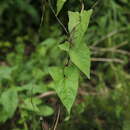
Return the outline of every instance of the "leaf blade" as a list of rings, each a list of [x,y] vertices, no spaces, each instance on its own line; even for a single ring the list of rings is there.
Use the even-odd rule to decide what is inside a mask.
[[[62,9],[64,4],[67,0],[57,0],[57,16],[61,10]]]
[[[62,68],[58,67],[54,69],[51,69],[51,71],[54,71],[50,73],[50,74],[54,80],[55,84],[55,87],[54,88],[60,99],[70,115],[71,108],[75,99],[77,93],[78,85],[79,73],[78,69],[74,66],[68,66],[70,67],[65,67],[64,72],[62,73],[58,73],[62,71]],[[59,77],[63,77],[61,78],[58,78],[58,80],[53,76],[56,74],[58,74],[58,75],[55,76],[58,77],[59,74],[59,76]]]
[[[18,98],[17,91],[13,88],[9,89],[7,91],[3,92],[0,98],[0,103],[3,107],[4,108],[0,111],[1,117],[0,118],[0,122],[4,122],[8,119],[12,117],[18,105]]]
[[[68,13],[69,17],[68,29],[70,33],[73,38],[73,43],[77,45],[76,46],[80,45],[82,43],[84,35],[87,30],[90,18],[92,14],[92,9],[91,9],[87,11],[81,11],[81,13],[77,12],[73,12],[69,11]]]
[[[91,64],[90,53],[89,48],[84,44],[83,44],[77,48],[72,48],[69,52],[70,58],[73,63],[89,78],[90,78],[90,68]]]

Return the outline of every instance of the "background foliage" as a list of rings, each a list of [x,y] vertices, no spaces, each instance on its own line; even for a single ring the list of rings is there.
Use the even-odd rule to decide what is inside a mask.
[[[0,130],[34,130],[49,129],[45,127],[54,127],[55,121],[57,117],[59,103],[61,107],[60,117],[57,129],[61,130],[81,130],[79,129],[88,130],[130,130],[130,96],[129,92],[130,80],[130,36],[130,4],[129,0],[103,0],[95,1],[97,0],[90,1],[84,0],[84,5],[86,10],[93,8],[93,14],[91,18],[88,30],[84,37],[84,41],[91,51],[91,62],[92,60],[90,80],[83,74],[81,72],[80,85],[77,97],[72,109],[69,120],[65,120],[66,116],[66,111],[57,96],[53,95],[44,98],[40,95],[47,92],[52,92],[53,81],[48,72],[48,66],[60,65],[64,63],[66,54],[56,47],[65,40],[66,36],[65,31],[60,25],[50,7],[48,2],[43,1],[21,0],[1,0],[0,3]],[[68,10],[73,11],[81,11],[81,1],[69,0],[63,5],[58,5],[59,9],[57,10],[59,18],[67,29],[68,21]],[[52,8],[56,11],[56,1],[52,1]]]

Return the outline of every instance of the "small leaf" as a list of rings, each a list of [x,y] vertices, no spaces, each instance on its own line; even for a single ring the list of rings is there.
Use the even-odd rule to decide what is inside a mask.
[[[66,43],[61,44],[58,46],[61,50],[68,51],[69,51],[69,44],[71,43],[68,42],[64,42]]]
[[[67,0],[57,0],[57,15],[58,15],[62,8],[64,4]]]
[[[11,79],[11,75],[12,71],[16,68],[14,66],[13,68],[6,66],[1,66],[0,69],[0,80],[5,79]]]
[[[54,88],[60,98],[62,102],[66,108],[69,114],[70,114],[70,111],[76,96],[78,87],[79,72],[77,68],[74,66],[68,66],[70,67],[65,67],[64,70],[64,72],[62,68],[58,67],[56,67],[50,68],[50,73],[52,77],[53,78],[55,83],[55,87]]]
[[[2,110],[0,110],[0,114],[1,114],[0,118],[0,122],[5,122],[7,119],[12,117],[17,107],[18,103],[18,98],[17,91],[16,90],[11,88],[11,89],[6,90],[8,91],[3,92],[0,98],[0,103],[2,106]]]
[[[73,39],[73,43],[77,45],[76,46],[81,44],[83,40],[84,35],[87,30],[91,14],[92,14],[92,10],[87,10],[89,11],[81,11],[81,13],[77,12],[72,12],[70,11],[68,12],[69,18],[68,28],[71,35]]]
[[[47,116],[51,116],[54,112],[54,111],[50,106],[46,105],[42,105],[37,108],[39,108],[39,112],[37,113],[38,115],[46,117]]]
[[[39,112],[39,109],[37,105],[41,104],[43,102],[41,100],[37,98],[34,98],[30,99],[32,98],[28,98],[24,100],[23,105],[22,103],[20,107],[27,110],[35,112]]]
[[[68,29],[70,33],[71,33],[74,28],[80,23],[80,16],[79,12],[73,12],[69,11],[68,13],[69,17]]]
[[[17,92],[28,91],[29,94],[30,92],[31,96],[33,94],[47,92],[48,90],[48,86],[44,84],[40,83],[42,84],[38,83],[40,84],[36,84],[33,82],[31,82],[22,86],[17,86],[16,88]]]
[[[90,77],[90,62],[91,64],[90,57],[90,53],[89,48],[87,48],[85,44],[80,44],[82,45],[77,48],[72,48],[69,52],[70,57],[72,62],[85,74],[89,79]]]
[[[91,9],[87,11],[85,11],[85,10],[80,13],[81,20],[80,27],[82,31],[83,35],[87,30],[88,26],[90,19],[90,18],[92,14],[92,9]]]

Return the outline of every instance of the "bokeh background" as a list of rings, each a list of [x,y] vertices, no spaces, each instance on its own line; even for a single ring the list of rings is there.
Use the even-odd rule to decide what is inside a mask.
[[[48,74],[47,67],[53,65],[61,65],[64,61],[65,54],[60,51],[56,46],[61,43],[66,39],[66,35],[63,29],[58,22],[49,5],[45,0],[0,0],[0,130],[48,130],[48,127],[53,127],[57,116],[57,106],[61,104],[61,112],[57,130],[130,130],[130,0],[84,0],[85,9],[93,8],[93,14],[90,21],[89,27],[84,39],[91,51],[92,62],[91,69],[91,79],[89,80],[81,73],[80,84],[77,97],[72,110],[71,115],[69,120],[65,121],[66,114],[64,108],[56,95],[51,95],[44,98],[35,98],[40,94],[52,91],[51,86],[52,80]],[[64,6],[58,17],[67,29],[68,19],[67,10],[76,11],[81,11],[81,3],[77,0],[68,0]],[[53,9],[56,10],[56,0],[51,1]],[[39,106],[40,112],[39,114],[35,108],[35,105]]]

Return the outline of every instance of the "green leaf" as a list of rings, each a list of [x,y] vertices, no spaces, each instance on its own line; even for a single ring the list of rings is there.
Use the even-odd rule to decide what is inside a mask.
[[[90,54],[89,48],[84,44],[80,44],[82,45],[77,48],[72,48],[69,52],[70,58],[73,63],[89,78],[90,78],[90,67],[91,63]]]
[[[54,88],[60,98],[62,102],[66,108],[69,114],[70,114],[71,108],[75,99],[77,92],[78,87],[79,73],[78,69],[74,66],[67,66],[69,67],[65,67],[64,70],[60,67],[53,67],[49,69],[50,74],[54,80],[55,84],[55,87]]]
[[[46,117],[47,116],[51,116],[54,112],[54,111],[50,106],[46,105],[42,105],[37,108],[39,108],[39,112],[37,113],[38,115]]]
[[[30,92],[31,96],[33,94],[47,92],[48,90],[48,86],[42,83],[40,84],[41,83],[37,84],[33,83],[35,82],[31,82],[22,86],[17,86],[16,88],[17,92],[28,91],[29,94]]]
[[[11,75],[12,71],[16,68],[14,66],[13,68],[6,66],[1,66],[0,69],[0,80],[5,79],[11,79]]]
[[[62,8],[64,4],[67,0],[57,0],[57,15],[58,15]]]
[[[63,71],[64,70],[59,67],[50,67],[49,70],[49,72],[52,77],[54,81],[58,82],[64,78]]]
[[[67,42],[66,42],[60,45],[59,46],[60,49],[65,51],[69,52],[70,58],[73,63],[89,78],[90,78],[90,62],[91,64],[90,57],[90,53],[89,49],[83,42],[83,38],[86,31],[88,27],[89,20],[92,13],[92,10],[88,10],[90,11],[81,11],[81,13],[77,12],[73,12],[69,11],[68,14],[69,12],[69,20],[68,27],[69,31],[71,34],[72,38],[74,38],[71,44],[74,45],[70,48],[69,49],[69,44],[71,43]]]
[[[87,30],[91,14],[92,14],[92,10],[87,10],[89,11],[81,11],[81,13],[77,12],[72,12],[70,11],[68,12],[69,18],[68,28],[73,40],[73,43],[77,45],[75,46],[80,46],[81,42],[82,43],[84,35]]]
[[[5,122],[7,119],[12,117],[17,107],[18,103],[18,98],[17,91],[14,89],[8,89],[7,91],[3,92],[0,98],[0,105],[2,106],[0,112],[0,116],[1,114],[0,118],[0,122]]]
[[[32,98],[28,98],[24,100],[23,104],[20,105],[21,108],[26,110],[35,112],[37,115],[44,116],[49,116],[53,114],[54,112],[54,110],[50,107],[47,105],[42,105],[42,101],[41,100],[37,98],[34,98],[30,99]]]
[[[92,9],[91,9],[87,11],[83,10],[85,11],[81,11],[80,15],[81,19],[80,28],[82,32],[83,36],[84,34],[87,30],[90,19],[90,18],[92,14]]]
[[[58,46],[61,50],[68,51],[69,51],[69,44],[71,43],[68,42],[64,42],[66,43],[61,44]]]
[[[71,34],[72,30],[80,24],[80,13],[78,12],[73,12],[69,11],[68,13],[69,17],[68,29]]]
[[[39,112],[39,109],[37,105],[41,104],[42,102],[40,99],[36,98],[28,98],[24,100],[23,105],[22,103],[20,107],[27,110],[35,112]]]
[[[81,11],[80,13],[78,12],[73,12],[69,11],[68,13],[69,17],[68,29],[70,33],[70,38],[71,36],[72,41],[71,41],[73,46],[69,49],[69,53],[71,61],[85,74],[86,74],[87,77],[90,78],[90,53],[89,49],[85,46],[86,45],[82,43],[84,43],[83,40],[84,35],[87,30],[91,14],[92,14],[92,10],[87,10],[89,11]],[[65,47],[64,48],[65,44],[62,45],[63,50],[67,50],[68,51]]]

